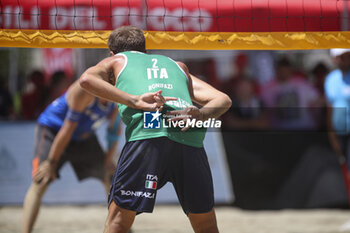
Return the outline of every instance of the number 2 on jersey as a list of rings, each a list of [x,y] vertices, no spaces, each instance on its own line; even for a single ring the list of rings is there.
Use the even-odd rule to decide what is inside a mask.
[[[157,79],[159,77],[161,79],[165,78],[166,80],[168,77],[168,76],[166,68],[163,68],[159,69],[159,67],[157,65],[158,60],[154,58],[152,60],[153,64],[152,68],[147,68],[147,76],[148,80],[153,79],[151,78]]]

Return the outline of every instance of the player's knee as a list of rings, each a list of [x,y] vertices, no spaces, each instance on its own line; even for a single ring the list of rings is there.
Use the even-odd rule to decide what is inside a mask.
[[[218,230],[216,222],[210,221],[200,221],[202,222],[197,222],[194,224],[192,224],[193,228],[196,233],[218,233]]]
[[[125,223],[118,218],[110,218],[109,220],[108,218],[105,224],[105,229],[109,229],[106,231],[107,233],[110,232],[127,233],[128,232],[130,228],[129,224]]]
[[[36,194],[42,196],[44,194],[48,187],[48,184],[44,185],[33,182],[31,186],[31,190]]]
[[[219,232],[217,226],[217,225],[215,213],[213,210],[208,213],[202,214],[189,214],[189,216],[188,216],[191,222],[191,224],[193,228],[196,233],[215,233]]]
[[[219,232],[217,227],[216,224],[213,224],[209,225],[204,225],[200,226],[196,229],[195,230],[196,233],[217,233]]]
[[[135,212],[119,208],[113,201],[109,207],[109,213],[107,219],[105,223],[105,232],[107,233],[112,232],[125,233],[129,232],[129,228],[130,229],[136,214]]]

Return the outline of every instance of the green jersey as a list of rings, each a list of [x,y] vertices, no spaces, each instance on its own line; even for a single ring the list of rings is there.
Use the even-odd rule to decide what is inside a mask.
[[[206,130],[203,128],[191,128],[183,133],[180,128],[168,123],[165,113],[172,110],[183,109],[193,104],[189,93],[188,84],[188,79],[184,71],[179,67],[177,63],[168,57],[160,55],[147,54],[139,52],[131,51],[117,54],[124,56],[125,60],[124,66],[116,80],[116,87],[121,90],[134,95],[141,95],[148,92],[155,92],[162,89],[162,96],[177,97],[176,101],[169,101],[165,104],[161,114],[153,114],[156,119],[151,119],[149,124],[158,123],[158,127],[148,127],[147,122],[147,117],[151,113],[131,108],[125,105],[118,104],[119,112],[122,119],[126,126],[126,141],[131,141],[162,137],[167,137],[172,140],[180,143],[196,147],[202,147]]]

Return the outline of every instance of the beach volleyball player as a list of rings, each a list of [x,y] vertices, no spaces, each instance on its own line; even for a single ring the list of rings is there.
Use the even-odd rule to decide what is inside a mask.
[[[203,144],[205,129],[186,127],[173,129],[169,127],[163,127],[166,122],[176,122],[180,125],[188,120],[200,122],[219,117],[231,106],[231,100],[227,95],[215,89],[208,84],[189,74],[186,65],[161,55],[152,55],[146,54],[145,45],[145,37],[140,29],[130,26],[125,26],[114,30],[109,37],[108,45],[112,56],[101,61],[97,65],[86,70],[80,79],[80,85],[86,90],[99,97],[118,102],[119,92],[123,91],[134,95],[139,95],[151,91],[162,91],[162,95],[176,98],[176,100],[166,102],[161,110],[154,112],[144,112],[121,103],[118,106],[121,117],[126,126],[126,143],[121,154],[113,180],[109,197],[109,210],[105,226],[105,232],[128,232],[137,213],[152,212],[154,206],[157,190],[168,182],[172,182],[183,210],[187,215],[195,232],[207,232],[214,233],[218,231],[214,209],[214,199],[212,177]],[[113,72],[113,87],[108,81],[108,72]],[[195,107],[194,103],[202,106],[201,108]],[[169,119],[164,120],[168,115]]]
[[[108,194],[112,177],[116,167],[113,156],[118,138],[119,124],[119,120],[117,109],[114,103],[105,100],[94,96],[82,89],[77,80],[68,89],[66,93],[51,103],[39,117],[37,122],[33,164],[33,181],[27,192],[24,203],[22,226],[22,233],[27,233],[31,232],[39,211],[42,197],[50,184],[55,180],[58,175],[61,168],[66,162],[70,162],[79,180],[79,181],[90,177],[96,178],[102,182]],[[134,108],[149,110],[156,110],[163,104],[164,98],[160,96],[159,92],[147,93],[141,96],[128,95],[126,92],[119,101]],[[107,118],[110,120],[107,134],[108,149],[107,154],[102,150],[94,131]]]

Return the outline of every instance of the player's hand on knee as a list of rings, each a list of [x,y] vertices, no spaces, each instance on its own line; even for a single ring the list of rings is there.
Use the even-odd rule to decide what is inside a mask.
[[[35,173],[33,178],[34,182],[43,185],[45,185],[52,181],[56,179],[56,163],[53,163],[48,160],[44,160],[40,165],[36,173]]]

